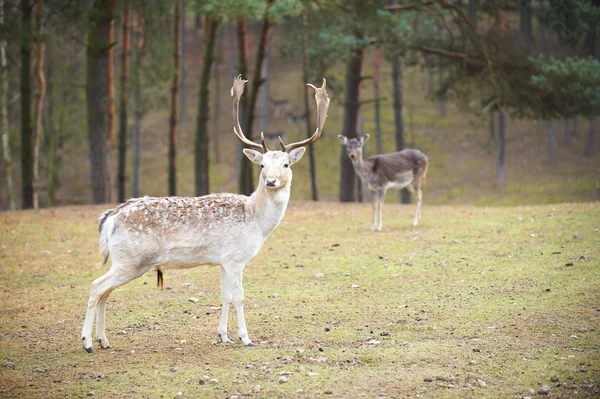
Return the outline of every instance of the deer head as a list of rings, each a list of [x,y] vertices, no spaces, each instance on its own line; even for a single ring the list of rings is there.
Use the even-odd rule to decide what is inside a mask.
[[[353,161],[362,158],[362,149],[369,137],[367,133],[364,137],[348,139],[348,138],[342,135],[338,135],[338,137],[343,146],[345,146],[348,157]]]
[[[264,135],[261,131],[261,143],[256,143],[246,138],[240,125],[239,118],[239,100],[244,91],[247,80],[242,79],[240,75],[235,78],[231,89],[234,127],[234,132],[237,138],[247,147],[243,151],[244,155],[252,162],[261,166],[260,183],[268,189],[276,189],[289,185],[292,177],[290,166],[300,160],[305,152],[304,146],[314,142],[320,137],[327,117],[327,112],[330,101],[326,89],[326,82],[324,78],[322,87],[318,88],[310,84],[306,84],[315,90],[315,97],[317,105],[317,127],[315,133],[307,139],[285,145],[280,137],[278,138],[282,149],[273,151],[268,149],[265,140]]]

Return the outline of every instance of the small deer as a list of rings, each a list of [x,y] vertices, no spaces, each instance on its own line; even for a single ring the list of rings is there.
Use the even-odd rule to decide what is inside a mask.
[[[268,149],[261,133],[261,145],[246,138],[239,123],[239,101],[247,81],[242,79],[240,75],[234,79],[232,88],[234,132],[238,139],[247,147],[242,151],[252,162],[261,166],[258,186],[252,195],[248,196],[225,193],[219,193],[198,197],[169,197],[155,198],[147,197],[132,199],[121,205],[102,214],[99,223],[99,239],[101,252],[104,256],[104,264],[111,257],[112,263],[109,271],[92,282],[82,334],[83,345],[87,352],[92,352],[92,330],[96,319],[96,338],[102,348],[110,348],[105,332],[105,309],[107,300],[112,291],[151,270],[156,269],[159,285],[163,285],[162,270],[188,268],[204,265],[220,265],[220,280],[222,299],[222,312],[217,331],[222,342],[232,343],[228,337],[227,326],[229,306],[232,301],[235,305],[238,324],[238,335],[245,346],[254,346],[248,335],[244,314],[244,292],[242,282],[242,273],[246,263],[258,253],[266,238],[277,226],[284,215],[289,201],[292,177],[290,166],[299,161],[305,152],[304,146],[317,140],[321,135],[326,118],[329,104],[325,78],[321,88],[308,84],[316,91],[317,115],[317,128],[312,136],[302,141],[286,145],[280,139],[281,151],[272,151]]]
[[[421,186],[425,183],[428,166],[428,157],[416,149],[406,149],[398,152],[376,155],[363,160],[362,149],[369,138],[368,134],[358,139],[349,139],[342,135],[338,135],[339,140],[346,149],[347,155],[351,160],[356,172],[360,178],[373,194],[373,222],[371,230],[382,231],[382,214],[384,201],[387,190],[391,188],[397,189],[408,188],[412,194],[416,194],[417,204],[415,216],[412,225],[417,226],[421,216],[422,191]]]

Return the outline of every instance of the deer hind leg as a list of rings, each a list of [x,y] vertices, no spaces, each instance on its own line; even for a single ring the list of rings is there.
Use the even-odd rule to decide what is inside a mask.
[[[382,217],[383,211],[384,203],[386,192],[385,188],[382,190],[378,190],[378,194],[377,195],[378,199],[377,214],[377,225],[375,229],[377,231],[382,231],[383,215]]]
[[[92,342],[92,332],[95,320],[96,322],[96,336],[102,348],[109,348],[110,346],[105,333],[105,310],[106,302],[110,294],[113,290],[142,275],[145,270],[138,268],[124,268],[113,261],[111,268],[106,274],[93,281],[87,308],[87,312],[82,332],[82,339],[85,350],[90,353],[93,353]]]
[[[421,179],[418,179],[414,184],[414,191],[416,191],[416,203],[417,201],[415,216],[413,222],[413,227],[416,227],[421,217],[422,192],[422,188],[421,190],[422,184]]]
[[[223,265],[221,267],[220,281],[222,300],[222,309],[220,322],[217,331],[220,338],[222,342],[227,343],[233,343],[228,337],[228,331],[227,327],[229,308],[230,304],[232,300],[232,278]]]

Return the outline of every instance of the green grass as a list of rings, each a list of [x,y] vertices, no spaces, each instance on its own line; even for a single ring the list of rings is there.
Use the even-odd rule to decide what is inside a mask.
[[[213,266],[166,273],[166,289],[158,290],[153,272],[115,291],[108,303],[107,332],[114,349],[85,353],[79,339],[91,281],[105,272],[107,267],[98,267],[96,224],[101,207],[69,207],[38,211],[1,213],[0,248],[0,364],[15,362],[15,368],[0,367],[0,397],[86,397],[92,390],[96,397],[174,397],[178,391],[185,397],[297,397],[299,390],[309,397],[352,397],[499,398],[532,396],[528,390],[548,385],[553,398],[591,398],[600,395],[600,336],[598,332],[600,289],[600,262],[598,257],[599,203],[586,203],[514,207],[424,206],[421,226],[410,228],[414,206],[385,205],[383,233],[370,233],[370,204],[353,204],[292,202],[284,219],[245,271],[246,317],[251,338],[260,345],[254,348],[217,343],[216,329],[220,313],[219,272]],[[234,310],[229,325],[232,336],[236,330]]]

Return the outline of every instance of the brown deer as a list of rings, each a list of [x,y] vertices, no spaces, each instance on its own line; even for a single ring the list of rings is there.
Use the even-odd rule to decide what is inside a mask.
[[[244,314],[244,292],[242,282],[242,273],[245,266],[259,251],[269,233],[275,229],[284,215],[289,201],[292,176],[290,166],[299,161],[305,152],[304,146],[317,140],[321,135],[326,118],[329,104],[325,78],[321,89],[309,84],[316,91],[317,115],[317,128],[312,136],[302,141],[285,145],[281,142],[281,151],[268,150],[263,136],[260,144],[245,138],[238,119],[239,101],[247,81],[238,76],[234,80],[232,89],[234,132],[239,140],[248,147],[242,151],[250,160],[261,167],[258,186],[251,196],[222,193],[196,197],[135,198],[100,215],[99,232],[100,248],[106,262],[110,255],[112,262],[110,269],[107,273],[93,281],[82,331],[83,346],[87,352],[92,352],[92,329],[96,320],[96,338],[102,348],[110,347],[105,332],[105,309],[107,300],[112,291],[151,270],[157,270],[159,283],[162,283],[162,270],[188,268],[204,265],[220,265],[220,279],[222,298],[222,309],[220,322],[217,331],[222,342],[233,342],[228,338],[227,329],[228,312],[231,301],[235,304],[238,324],[238,336],[246,346],[254,345],[248,335]]]
[[[417,226],[421,216],[422,191],[421,187],[425,182],[428,165],[428,157],[416,149],[406,149],[398,152],[376,155],[363,160],[362,149],[369,137],[368,133],[363,137],[349,139],[342,135],[338,135],[339,140],[346,148],[347,155],[351,160],[357,174],[363,182],[373,194],[373,222],[371,230],[382,231],[382,214],[384,201],[387,190],[391,188],[400,190],[406,186],[412,194],[416,194],[417,204],[415,216],[413,222],[413,226]]]

